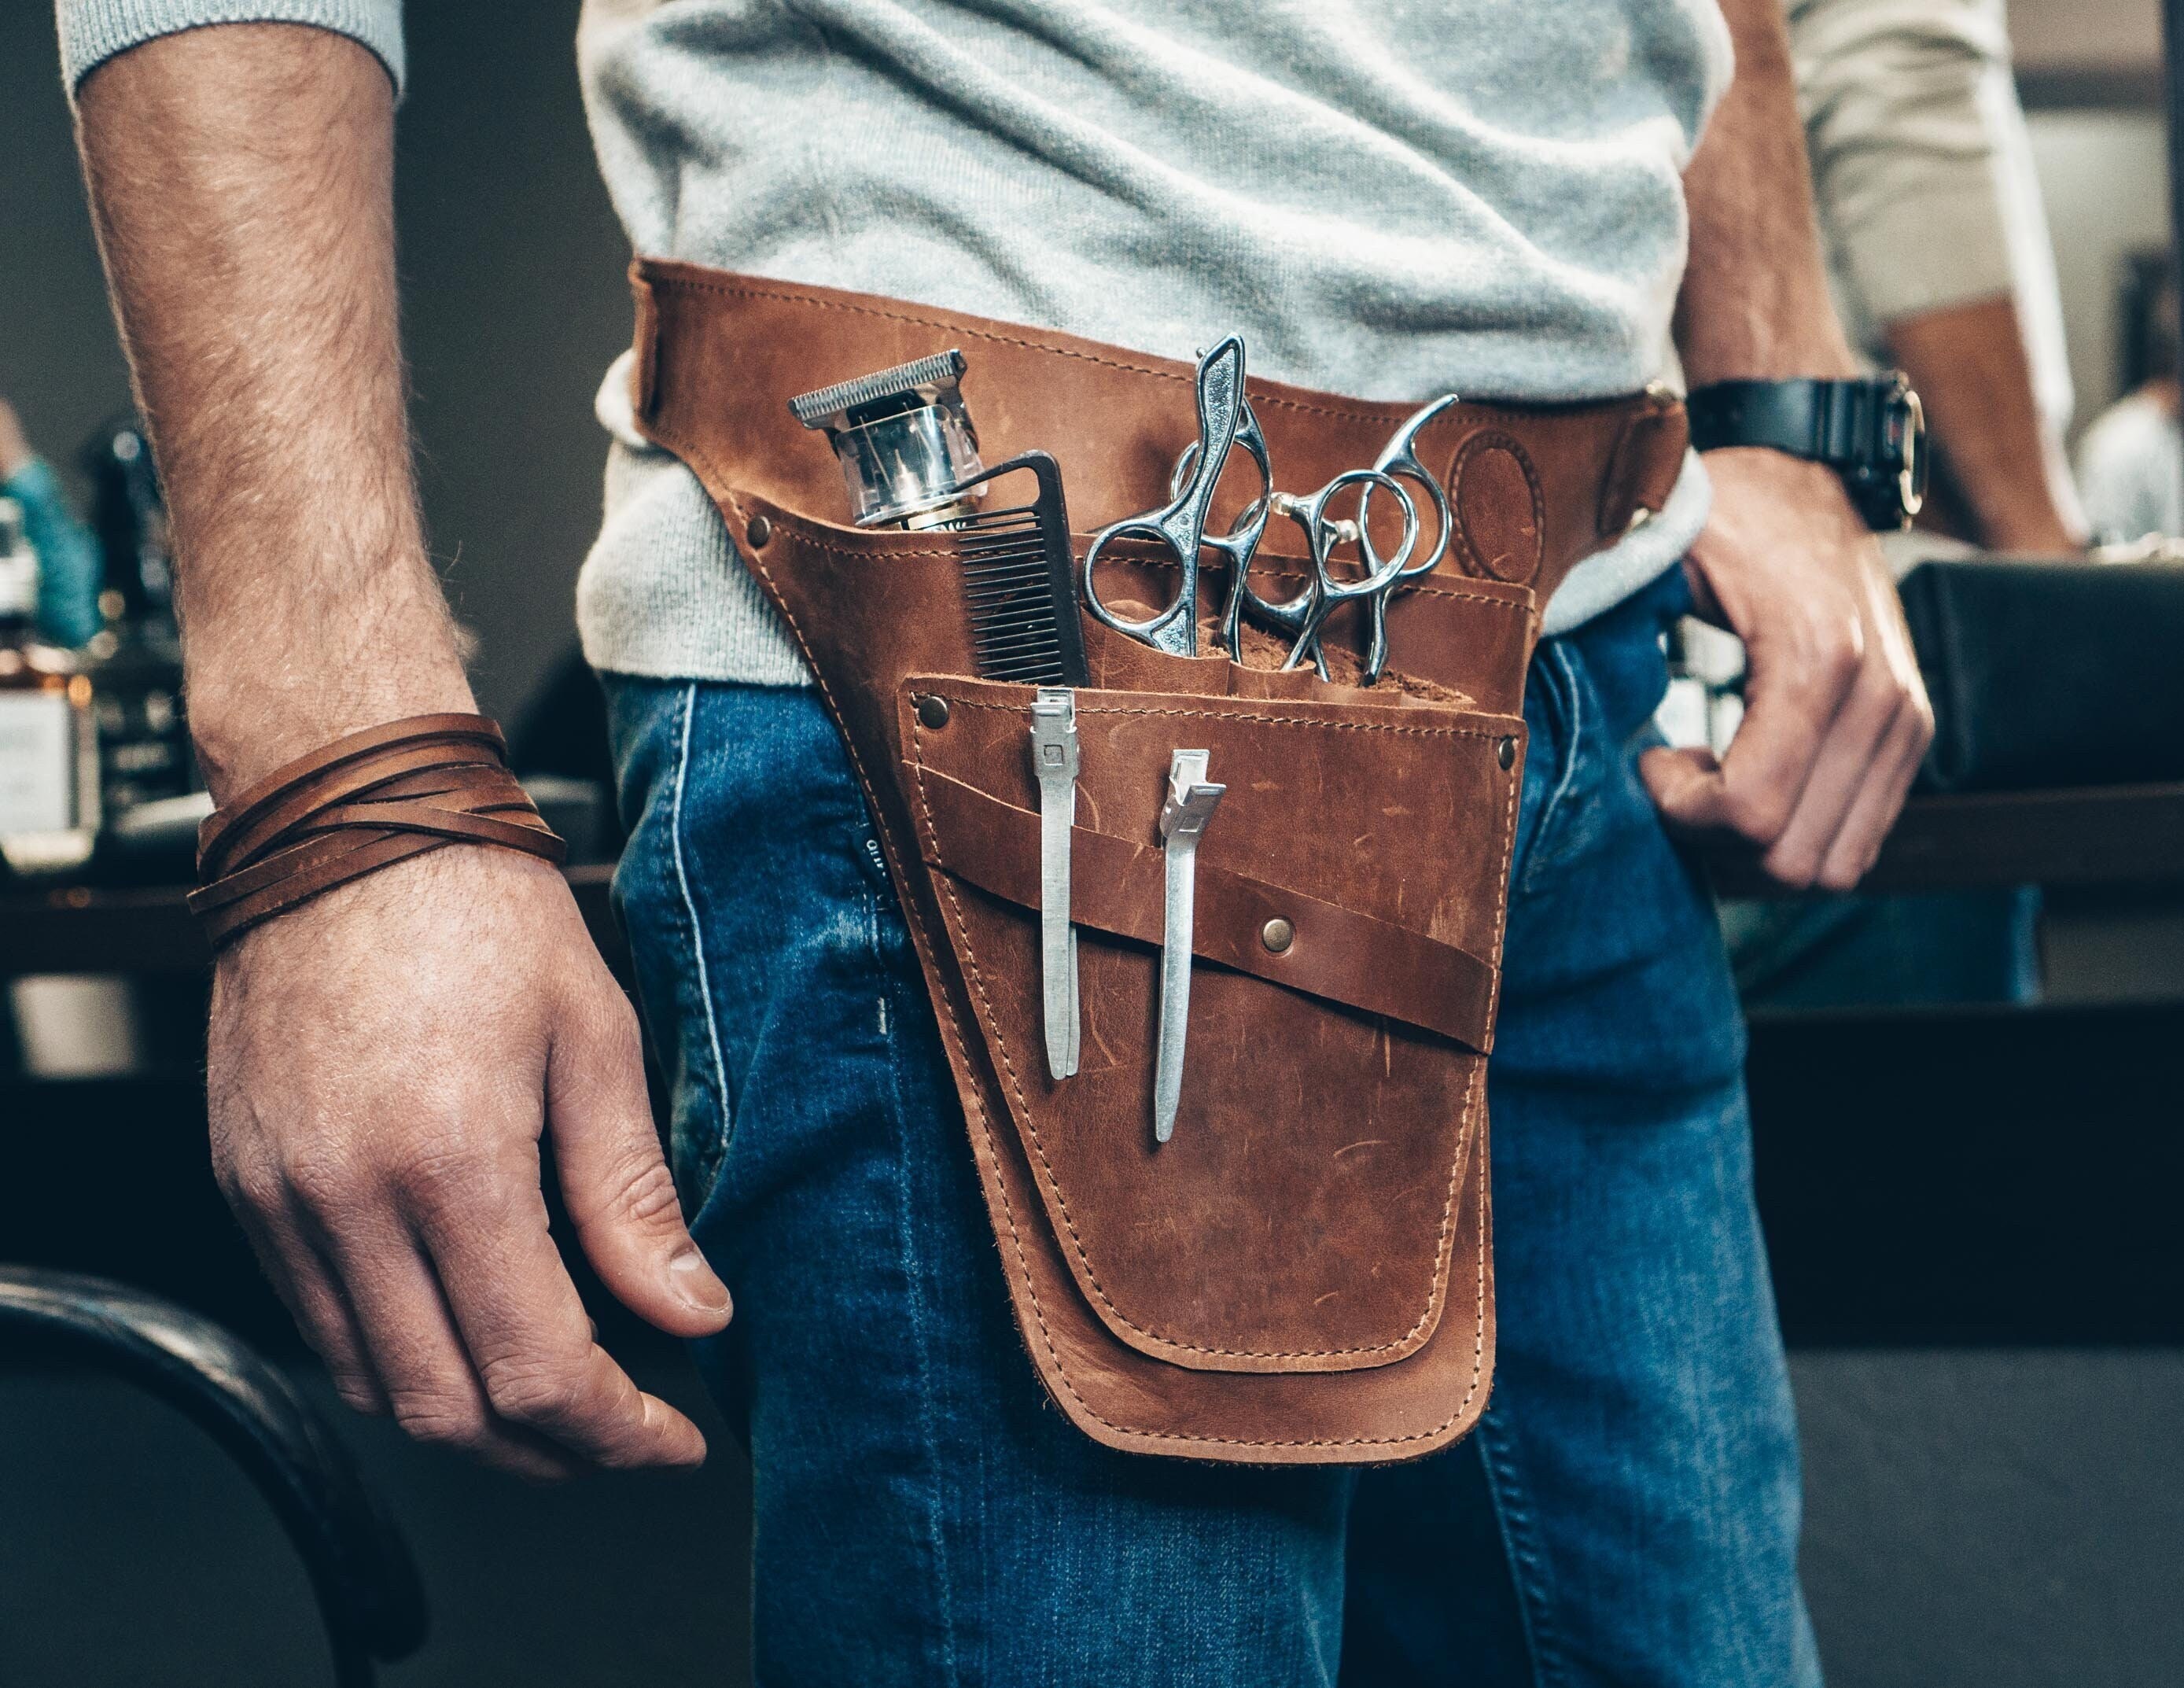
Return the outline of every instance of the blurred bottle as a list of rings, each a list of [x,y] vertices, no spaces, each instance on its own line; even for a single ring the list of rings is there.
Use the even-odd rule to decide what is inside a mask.
[[[21,507],[12,499],[0,499],[0,856],[15,873],[42,874],[78,867],[91,857],[102,813],[98,738],[92,706],[93,685],[73,655],[42,643],[36,636],[39,562],[25,533]]]
[[[144,803],[182,795],[200,788],[182,708],[181,648],[173,606],[171,563],[164,502],[148,444],[135,417],[125,415],[103,427],[86,446],[82,462],[93,489],[92,525],[103,557],[104,582],[99,605],[107,626],[86,647],[98,722],[104,805],[109,816],[120,816]]]

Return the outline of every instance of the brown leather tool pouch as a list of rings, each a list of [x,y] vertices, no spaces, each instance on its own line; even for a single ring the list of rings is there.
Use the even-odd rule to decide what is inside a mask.
[[[989,462],[1035,447],[1061,460],[1077,534],[1162,498],[1167,465],[1191,424],[1190,367],[961,316],[649,261],[638,265],[638,425],[695,470],[813,669],[875,814],[951,1063],[1022,1334],[1053,1400],[1089,1436],[1128,1451],[1246,1462],[1373,1462],[1423,1456],[1465,1434],[1485,1407],[1495,1346],[1485,1086],[1524,745],[1520,687],[1534,631],[1532,582],[1436,574],[1394,606],[1395,674],[1372,689],[1157,652],[1085,621],[1092,683],[1075,692],[1082,759],[1071,859],[1083,1008],[1081,1070],[1058,1084],[1047,1073],[1039,984],[1039,820],[1029,735],[1033,688],[976,678],[956,549],[945,533],[858,531],[823,519],[843,502],[829,452],[788,419],[789,395],[958,344]],[[1156,823],[1174,750],[1202,748],[1227,792],[1198,849],[1188,1060],[1173,1140],[1156,1146],[1150,1126],[1165,879]],[[1330,407],[1252,385],[1275,460],[1304,479],[1369,460],[1402,407]],[[1587,423],[1639,507],[1663,497],[1681,446],[1654,441],[1633,471],[1628,420]],[[1546,470],[1516,480],[1541,558],[1578,545],[1545,518]],[[1592,471],[1580,524],[1588,549],[1612,510]],[[1435,448],[1451,464],[1486,428],[1477,418]],[[1267,555],[1268,593],[1302,562]],[[1482,514],[1453,551],[1477,553]],[[1511,464],[1539,455],[1509,439]]]

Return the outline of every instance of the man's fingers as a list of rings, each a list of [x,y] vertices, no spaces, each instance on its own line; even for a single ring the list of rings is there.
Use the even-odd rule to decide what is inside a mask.
[[[682,1414],[640,1390],[594,1340],[590,1320],[552,1242],[534,1159],[527,1168],[450,1174],[443,1189],[411,1192],[417,1223],[488,1408],[498,1420],[546,1439],[592,1462],[613,1468],[700,1463],[706,1451],[701,1432]]]
[[[574,1474],[571,1461],[498,1421],[459,1336],[438,1282],[412,1235],[388,1205],[367,1217],[351,1217],[338,1234],[325,1229],[321,1212],[307,1214],[349,1296],[370,1361],[394,1419],[415,1440],[456,1448],[501,1468],[538,1480],[554,1481]]]
[[[1852,889],[1871,868],[1897,817],[1925,755],[1931,735],[1925,715],[1908,701],[1899,711],[1875,757],[1873,771],[1859,792],[1819,871],[1815,883],[1830,891]]]
[[[380,1417],[387,1413],[387,1403],[371,1368],[353,1311],[337,1287],[324,1260],[287,1208],[282,1193],[264,1189],[254,1199],[231,1198],[235,1214],[263,1270],[303,1335],[326,1368],[337,1394],[353,1410]]]
[[[548,1116],[564,1198],[585,1253],[610,1291],[632,1311],[662,1329],[687,1338],[710,1334],[727,1324],[732,1311],[729,1292],[705,1261],[689,1234],[652,1122],[635,1019],[621,994],[603,977],[584,981],[559,1021],[547,1070]]]
[[[1721,823],[1753,842],[1770,848],[1782,838],[1802,803],[1839,715],[1849,698],[1860,672],[1862,648],[1853,621],[1817,627],[1793,647],[1756,647],[1752,652],[1744,719],[1722,760],[1723,813]]]
[[[1727,826],[1719,762],[1710,750],[1702,747],[1680,749],[1657,747],[1642,753],[1639,761],[1640,774],[1659,811],[1674,827],[1695,831],[1717,830]]]
[[[1654,750],[1641,759],[1641,774],[1665,819],[1681,828],[1732,832],[1767,850],[1770,872],[1780,859],[1797,866],[1801,841],[1791,833],[1794,822],[1819,833],[1801,845],[1812,858],[1801,883],[1809,882],[1851,797],[1848,785],[1837,792],[1821,776],[1836,765],[1840,738],[1865,663],[1864,635],[1855,615],[1822,610],[1769,629],[1767,638],[1752,642],[1744,719],[1726,755],[1718,761],[1708,752]],[[1876,737],[1885,721],[1876,714],[1870,730]]]
[[[326,1367],[337,1394],[352,1409],[374,1416],[387,1416],[391,1407],[369,1362],[368,1351],[354,1311],[322,1253],[291,1217],[283,1215],[285,1228],[278,1239],[288,1273],[292,1307]]]
[[[1933,738],[1933,716],[1900,604],[1892,582],[1877,565],[1864,571],[1869,651],[1887,675],[1894,699],[1893,716],[1874,755],[1872,767],[1819,868],[1817,883],[1828,890],[1849,889],[1869,870],[1896,820]]]
[[[1854,811],[1870,819],[1874,806],[1861,802],[1878,781],[1884,787],[1895,777],[1898,758],[1883,753],[1904,705],[1897,680],[1875,654],[1826,733],[1808,780],[1790,821],[1766,855],[1764,865],[1770,876],[1787,885],[1802,888],[1815,884]],[[1877,851],[1880,834],[1875,833],[1863,842]],[[1853,838],[1849,853],[1857,853],[1861,843]]]

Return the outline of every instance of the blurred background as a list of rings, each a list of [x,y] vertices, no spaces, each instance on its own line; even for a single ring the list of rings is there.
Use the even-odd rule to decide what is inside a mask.
[[[1851,1688],[2184,1683],[2184,1139],[2171,1052],[2184,1043],[2184,766],[2174,715],[2138,721],[2139,758],[2056,772],[2098,727],[2077,726],[2010,774],[1978,775],[1993,709],[1964,705],[1965,760],[1934,775],[1870,896],[1812,901],[1751,896],[1733,860],[1715,864],[1753,1027],[1751,1072],[1763,1203],[1807,1442],[1808,1587],[1831,1681]],[[47,7],[0,6],[0,393],[48,476],[14,479],[0,427],[0,696],[33,699],[0,727],[0,1262],[101,1273],[154,1290],[239,1330],[325,1405],[332,1398],[254,1273],[205,1171],[200,1089],[204,962],[177,904],[196,813],[163,591],[162,532],[81,197]],[[1906,6],[1798,3],[1821,203],[1850,318],[1880,360],[1912,369],[1936,426],[1947,522],[1897,546],[1929,660],[1980,612],[1930,560],[2032,550],[2064,581],[2098,557],[2153,608],[2075,593],[2091,632],[2043,613],[2042,638],[2016,652],[2057,691],[2174,691],[2184,495],[2159,12],[2156,0],[1935,0],[1936,28],[1989,61],[1981,102],[2014,251],[2012,288],[1897,316],[1861,292],[1861,154],[1829,151],[1861,28]],[[627,251],[595,174],[573,72],[576,0],[531,0],[519,31],[502,5],[413,5],[398,196],[426,513],[458,614],[475,633],[481,705],[515,727],[520,769],[580,854],[579,895],[611,952],[602,889],[617,837],[603,789],[596,694],[573,665],[572,582],[597,521],[604,444],[590,412],[600,372],[628,340]],[[0,1351],[0,1684],[328,1680],[308,1582],[250,1489],[195,1431],[125,1386]],[[716,1451],[702,1475],[530,1491],[343,1415],[338,1429],[415,1548],[437,1627],[389,1682],[722,1684],[742,1680],[745,1474],[678,1354],[593,1297],[608,1341],[648,1385],[702,1416]],[[1692,627],[1663,728],[1694,743],[1734,733],[1741,653]],[[2021,399],[2030,455],[2008,456],[2000,419]],[[1987,399],[1947,396],[1975,367]]]

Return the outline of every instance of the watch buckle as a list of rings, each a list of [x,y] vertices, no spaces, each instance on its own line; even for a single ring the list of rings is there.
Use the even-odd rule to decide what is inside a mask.
[[[1900,388],[1900,397],[1906,408],[1907,423],[1898,477],[1903,527],[1908,529],[1923,508],[1927,465],[1925,454],[1926,427],[1922,403],[1915,389],[1906,382]]]

